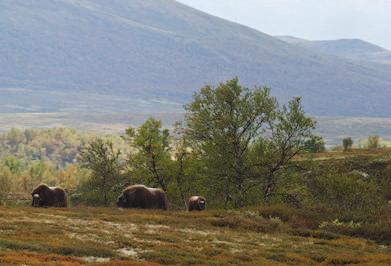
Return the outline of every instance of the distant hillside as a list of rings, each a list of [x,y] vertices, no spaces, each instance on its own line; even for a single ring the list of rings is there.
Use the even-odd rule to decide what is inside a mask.
[[[155,100],[160,104],[147,104],[141,112],[165,111],[167,104],[176,108],[189,99],[195,90],[208,83],[214,84],[238,76],[245,85],[267,85],[273,87],[273,93],[283,101],[295,96],[302,96],[307,111],[316,115],[353,115],[390,116],[389,97],[391,93],[391,67],[373,63],[351,61],[299,47],[247,27],[214,17],[171,0],[86,0],[82,1],[68,0],[1,0],[0,5],[0,100],[7,108],[0,107],[0,112],[50,112],[76,110],[105,112],[122,111],[134,112],[133,103]]]
[[[355,60],[375,62],[376,63],[391,64],[391,51],[385,49],[381,47],[371,43],[358,39],[345,39],[331,40],[311,41],[291,36],[276,36],[280,39],[288,43],[297,45],[301,47],[309,49],[316,52],[321,52],[326,54],[339,56]]]

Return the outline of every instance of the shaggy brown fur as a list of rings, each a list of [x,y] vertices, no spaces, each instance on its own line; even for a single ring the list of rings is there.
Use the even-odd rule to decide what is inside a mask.
[[[200,211],[205,210],[206,200],[204,197],[200,196],[193,196],[189,198],[188,203],[188,210],[191,211],[196,210]]]
[[[67,194],[64,189],[57,187],[49,187],[45,184],[41,184],[35,188],[31,193],[32,197],[32,206],[35,207],[67,207]]]
[[[149,188],[143,185],[133,185],[126,188],[119,197],[117,202],[117,206],[123,208],[131,208],[154,209],[160,209],[167,210],[168,204],[166,194],[163,190],[154,188]]]

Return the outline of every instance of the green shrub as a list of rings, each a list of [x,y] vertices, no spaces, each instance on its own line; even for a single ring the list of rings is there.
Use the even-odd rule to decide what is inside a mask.
[[[351,137],[347,138],[344,138],[342,142],[343,144],[343,149],[345,152],[349,150],[351,150],[353,143],[353,141]]]
[[[226,227],[236,229],[241,229],[250,231],[266,233],[279,232],[284,232],[288,230],[288,226],[282,222],[280,218],[276,217],[270,217],[267,219],[259,215],[255,212],[248,211],[243,213],[242,212],[230,213],[216,217],[210,222],[213,226],[220,227]]]
[[[287,223],[290,227],[295,228],[317,228],[319,221],[323,220],[319,216],[318,218],[316,213],[308,209],[301,209],[295,208],[282,204],[273,204],[275,205],[263,206],[259,208],[259,215],[265,218],[276,217],[280,218],[283,221]]]
[[[340,238],[340,235],[329,231],[319,230],[299,229],[292,229],[294,230],[290,230],[289,233],[296,236],[307,237],[317,238],[322,239],[330,240],[332,239],[336,239]]]
[[[325,142],[321,136],[314,136],[314,137],[310,139],[305,142],[304,149],[306,152],[313,153],[318,153],[326,151],[325,144]]]
[[[259,215],[265,218],[274,217],[279,217],[282,221],[286,222],[290,220],[292,217],[300,215],[298,209],[293,208],[286,205],[280,204],[275,204],[273,205],[265,205],[260,207],[258,213],[259,211]]]
[[[356,211],[365,212],[369,215],[375,215],[379,213],[385,202],[383,196],[379,192],[379,188],[375,181],[369,180],[365,180],[356,175],[344,174],[331,172],[321,175],[314,175],[306,180],[307,185],[311,194],[310,196],[313,203],[321,203],[332,208],[334,211],[341,212],[348,212]]]
[[[330,223],[323,227],[325,230],[339,234],[354,237],[359,237],[369,239],[376,241],[380,243],[389,244],[391,243],[391,221],[381,221],[377,223],[373,223],[361,224],[357,226],[352,226],[348,224],[336,224]]]

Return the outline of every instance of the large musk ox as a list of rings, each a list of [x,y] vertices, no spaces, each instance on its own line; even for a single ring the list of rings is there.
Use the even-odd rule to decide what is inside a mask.
[[[206,199],[204,197],[200,196],[193,196],[189,198],[188,203],[188,210],[191,211],[196,210],[201,211],[205,209],[206,201]]]
[[[131,208],[154,209],[160,209],[167,210],[168,201],[167,200],[166,193],[162,189],[150,188],[143,185],[132,185],[124,189],[121,195],[118,197],[117,206],[121,208]]]
[[[64,189],[57,187],[49,187],[45,184],[41,184],[35,188],[32,192],[32,206],[35,207],[67,207],[67,194]]]

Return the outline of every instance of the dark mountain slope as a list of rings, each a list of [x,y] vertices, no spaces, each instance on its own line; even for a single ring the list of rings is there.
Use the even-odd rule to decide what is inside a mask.
[[[116,95],[123,98],[168,99],[182,102],[188,99],[195,90],[207,83],[214,83],[238,76],[245,85],[267,85],[273,87],[273,93],[284,101],[293,96],[302,95],[306,107],[312,114],[343,115],[391,115],[387,96],[391,95],[391,69],[377,64],[357,62],[315,52],[285,42],[252,29],[211,16],[170,0],[15,0],[0,0],[0,87],[31,89],[42,97],[46,97],[45,92],[50,92],[51,97],[57,93],[67,105],[67,96],[79,92],[92,95],[87,100],[93,105],[96,94]],[[14,105],[24,105],[16,101]]]

